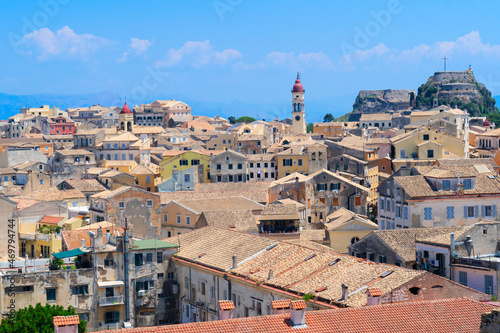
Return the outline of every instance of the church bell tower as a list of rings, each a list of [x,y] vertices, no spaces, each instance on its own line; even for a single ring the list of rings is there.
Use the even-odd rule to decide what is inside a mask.
[[[301,83],[300,78],[300,73],[297,73],[297,78],[293,87],[292,92],[293,109],[292,114],[292,131],[294,135],[301,134],[306,134],[305,108],[304,107],[304,94],[305,92]]]

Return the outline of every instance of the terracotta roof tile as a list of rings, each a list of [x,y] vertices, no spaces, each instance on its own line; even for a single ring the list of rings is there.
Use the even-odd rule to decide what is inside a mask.
[[[290,321],[290,314],[259,316],[224,320],[152,327],[105,331],[109,333],[189,333],[196,332],[213,333],[256,332],[279,333],[287,332],[294,333],[300,332],[309,333],[332,332],[363,332],[367,333],[392,332],[410,333],[419,332],[445,333],[452,332],[479,332],[481,324],[481,314],[492,310],[495,306],[463,298],[454,299],[414,302],[396,303],[365,307],[315,311],[306,311],[305,316],[306,327],[294,328]]]
[[[286,309],[290,308],[291,300],[274,300],[276,301],[272,301],[271,304],[272,309],[276,310],[281,309]]]
[[[221,310],[231,310],[235,308],[234,304],[232,300],[222,300],[218,302],[218,304]]]
[[[369,296],[376,297],[381,296],[383,295],[382,291],[378,288],[370,288],[372,289],[368,289],[368,292]]]
[[[294,301],[291,301],[290,306],[291,309],[297,310],[301,310],[306,308],[307,307],[305,301],[303,300],[298,300]]]
[[[53,224],[55,225],[59,223],[60,221],[64,219],[64,217],[52,216],[44,216],[40,221],[39,223],[49,224]]]
[[[54,316],[53,318],[53,322],[54,326],[67,326],[78,325],[80,321],[80,319],[78,315],[73,315],[69,316]]]

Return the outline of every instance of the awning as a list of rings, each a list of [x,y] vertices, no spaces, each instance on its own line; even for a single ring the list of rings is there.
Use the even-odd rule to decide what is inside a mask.
[[[52,255],[57,258],[60,259],[72,257],[79,255],[90,252],[87,250],[82,250],[81,248],[77,248],[75,249],[63,252],[53,253]]]
[[[124,282],[122,281],[117,280],[115,281],[101,281],[97,282],[98,287],[103,288],[109,287],[113,287],[124,286]]]

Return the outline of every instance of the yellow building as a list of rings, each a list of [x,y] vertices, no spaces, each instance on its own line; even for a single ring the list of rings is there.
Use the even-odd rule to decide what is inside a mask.
[[[326,145],[321,143],[313,142],[311,144],[305,145],[295,143],[289,148],[276,154],[276,167],[277,179],[281,178],[296,172],[301,173],[306,175],[311,174],[319,170],[327,168],[327,152]]]
[[[327,217],[327,222],[324,223],[329,234],[330,244],[331,248],[340,253],[348,253],[348,247],[373,231],[378,229],[378,225],[367,219],[367,217],[352,212],[342,207]]]
[[[369,184],[370,193],[369,200],[370,204],[375,205],[377,201],[377,190],[379,182],[378,161],[378,147],[371,152],[364,150],[364,159],[368,162],[367,167],[368,174],[367,175],[367,180]]]
[[[108,160],[104,159],[103,162],[102,166],[111,169],[115,170],[120,172],[131,173],[132,170],[138,166],[137,162],[134,161],[136,160]]]
[[[466,158],[466,156],[465,145],[464,141],[456,137],[445,134],[436,129],[422,128],[404,134],[398,135],[391,139],[394,149],[394,159],[401,159],[429,160],[444,159],[449,159]]]
[[[172,150],[163,153],[160,167],[161,169],[161,178],[164,180],[172,177],[173,173],[187,169],[193,166],[201,165],[203,172],[203,182],[208,183],[210,182],[210,157],[218,153],[211,151],[189,150],[190,151]]]
[[[314,123],[313,129],[313,133],[321,135],[330,137],[331,136],[342,136],[342,130],[344,123],[342,122],[328,122],[326,123]]]
[[[150,163],[150,166],[140,165],[136,166],[136,167],[128,173],[136,177],[138,185],[143,187],[152,192],[157,192],[158,189],[157,186],[161,178],[160,172],[158,167]]]
[[[61,251],[62,247],[62,239],[60,233],[55,233],[56,229],[55,228],[61,229],[62,223],[64,221],[64,217],[50,216],[44,216],[40,222],[36,223],[27,223],[19,225],[20,255],[22,256],[27,255],[31,258],[50,258],[52,253]]]

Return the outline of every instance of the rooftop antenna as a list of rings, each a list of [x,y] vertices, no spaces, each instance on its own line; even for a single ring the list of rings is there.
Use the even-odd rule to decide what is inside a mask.
[[[300,72],[297,72],[297,79],[300,79]]]
[[[445,55],[442,59],[444,62],[444,71],[446,71],[446,63],[449,58],[446,57],[446,53]]]

